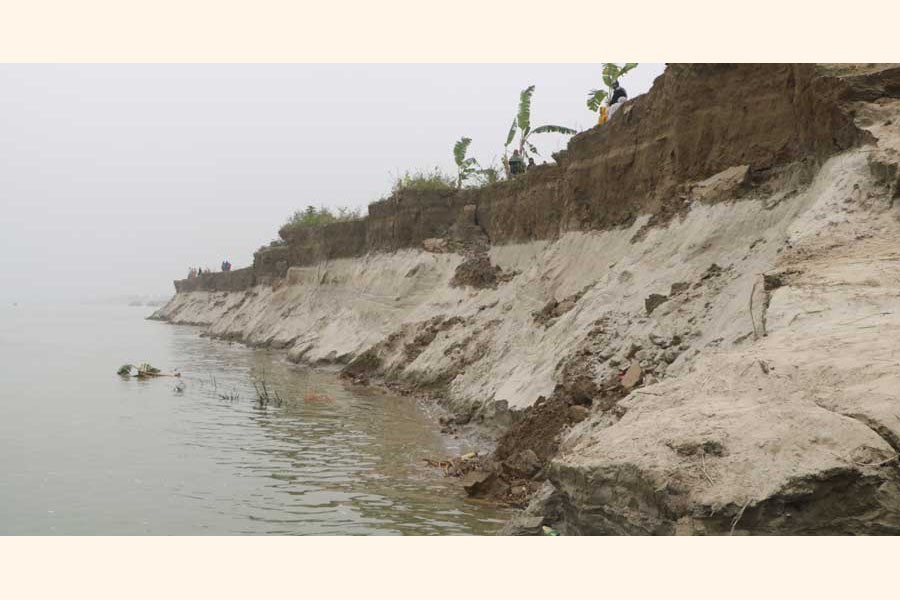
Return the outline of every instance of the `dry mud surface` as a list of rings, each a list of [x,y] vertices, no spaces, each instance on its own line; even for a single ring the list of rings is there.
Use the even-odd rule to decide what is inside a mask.
[[[900,337],[900,206],[895,206],[900,107],[895,99],[859,99],[848,108],[869,140],[817,162],[790,162],[762,176],[742,163],[680,186],[664,224],[645,213],[619,227],[600,231],[570,231],[552,239],[493,245],[475,261],[431,239],[426,246],[290,267],[282,281],[245,290],[180,292],[154,316],[171,321],[204,325],[210,335],[284,349],[293,361],[342,363],[348,377],[360,382],[379,381],[437,398],[448,409],[447,432],[482,435],[496,451],[476,465],[481,475],[465,474],[470,492],[529,507],[508,526],[508,533],[534,533],[547,524],[567,534],[900,533]]]

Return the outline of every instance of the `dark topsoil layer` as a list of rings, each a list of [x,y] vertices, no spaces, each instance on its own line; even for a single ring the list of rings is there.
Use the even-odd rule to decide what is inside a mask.
[[[176,282],[177,291],[241,289],[284,276],[290,266],[309,266],[324,260],[421,246],[426,239],[451,237],[470,228],[492,244],[555,238],[566,231],[600,229],[630,225],[639,214],[655,215],[653,225],[663,225],[682,209],[679,190],[729,168],[745,164],[756,181],[783,165],[802,160],[818,161],[865,138],[854,124],[844,105],[877,83],[822,76],[812,64],[670,64],[648,93],[633,100],[610,122],[574,136],[555,164],[542,165],[514,179],[478,189],[417,192],[406,190],[369,206],[369,216],[358,221],[282,229],[283,244],[258,250],[252,269]],[[489,272],[474,263],[472,285],[493,285]]]

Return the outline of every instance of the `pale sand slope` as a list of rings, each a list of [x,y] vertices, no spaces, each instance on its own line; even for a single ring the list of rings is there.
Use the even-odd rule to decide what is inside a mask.
[[[885,513],[885,494],[898,506],[893,475],[865,464],[890,458],[900,422],[895,411],[898,359],[893,328],[900,322],[898,225],[884,191],[873,184],[866,147],[830,159],[807,187],[788,186],[771,197],[710,205],[694,204],[684,218],[631,243],[643,220],[626,230],[567,234],[557,241],[503,246],[490,250],[493,262],[521,273],[495,291],[449,288],[459,255],[407,251],[334,261],[309,268],[292,268],[285,284],[274,290],[261,286],[247,292],[179,294],[157,314],[174,322],[209,324],[210,334],[285,348],[295,361],[347,360],[395,333],[401,349],[433,317],[461,316],[465,321],[440,332],[412,362],[404,362],[402,350],[382,352],[386,372],[424,383],[450,373],[450,406],[483,406],[499,400],[518,410],[551,393],[560,378],[560,366],[580,350],[591,349],[583,359],[598,383],[625,364],[633,344],[645,351],[636,358],[662,382],[639,389],[619,404],[627,410],[621,419],[599,411],[570,432],[552,470],[571,532],[675,531],[729,530],[734,517],[744,508],[738,526],[784,531],[808,529],[812,512],[799,506],[799,524],[794,527],[783,497],[845,497],[854,489],[851,529],[898,518]],[[768,335],[754,342],[748,300],[761,272],[799,270],[773,292],[766,316]],[[562,299],[589,287],[573,308],[545,327],[531,316],[550,299]],[[650,293],[669,294],[673,283],[690,284],[647,316],[643,303]],[[834,526],[836,507],[816,521]],[[714,262],[722,272],[707,271]]]
[[[795,272],[783,278],[787,284],[772,291],[767,317],[768,337],[702,353],[683,375],[637,390],[620,403],[627,411],[617,423],[599,414],[573,428],[565,440],[550,477],[559,490],[568,528],[573,532],[664,533],[723,532],[749,530],[756,532],[898,532],[900,509],[896,456],[900,444],[900,224],[883,191],[873,187],[865,159],[871,148],[836,157],[827,164],[808,193],[812,205],[794,219],[787,231],[790,246],[773,264],[778,272]],[[746,323],[748,295],[745,289],[730,312],[737,324]]]
[[[448,286],[462,256],[413,250],[333,261],[308,268],[291,268],[284,284],[238,292],[179,294],[155,315],[172,321],[208,325],[209,334],[286,349],[293,360],[346,362],[370,349],[383,376],[416,384],[438,383],[452,410],[477,424],[510,419],[504,407],[522,411],[579,372],[599,384],[637,360],[645,372],[643,385],[612,407],[595,402],[589,418],[564,433],[562,446],[549,471],[550,484],[527,512],[569,533],[900,532],[897,452],[900,438],[898,327],[900,323],[900,207],[893,206],[900,156],[899,101],[857,105],[857,121],[877,138],[877,143],[830,158],[807,185],[785,174],[777,185],[753,190],[741,199],[709,204],[685,200],[685,215],[633,242],[647,217],[622,230],[566,234],[558,240],[492,247],[491,260],[516,276],[492,291]],[[532,316],[550,301],[568,299],[547,319]],[[653,293],[669,297],[648,315],[644,302]],[[725,171],[696,190],[715,188],[728,178]]]
[[[466,322],[443,331],[410,363],[404,366],[402,375],[424,382],[455,368],[459,361],[450,346],[479,346],[482,356],[452,380],[448,394],[459,401],[478,403],[501,399],[517,410],[529,406],[539,396],[550,394],[558,380],[560,363],[588,340],[595,344],[592,364],[598,381],[614,369],[601,358],[605,355],[622,360],[632,342],[645,343],[649,333],[682,336],[681,348],[666,373],[680,373],[696,353],[720,337],[724,346],[753,330],[746,306],[755,276],[773,266],[791,228],[807,208],[826,194],[842,199],[851,182],[838,183],[834,175],[851,167],[865,180],[865,155],[859,151],[832,159],[807,190],[787,189],[772,198],[694,206],[684,219],[664,229],[654,229],[640,242],[630,240],[646,221],[642,218],[629,229],[586,233],[572,232],[555,241],[492,247],[491,256],[496,265],[521,273],[495,291],[452,288],[447,285],[462,257],[452,254],[434,254],[412,250],[334,261],[307,268],[292,268],[285,284],[274,290],[261,285],[247,292],[196,292],[178,295],[156,315],[178,323],[207,324],[212,335],[286,348],[293,359],[309,361],[346,360],[398,331],[402,340],[413,338],[422,322],[437,316],[466,318]],[[545,327],[536,323],[532,315],[553,298],[561,299],[589,287],[574,308]],[[673,283],[697,284],[713,263],[723,270],[646,315],[643,302],[651,293],[668,294]],[[594,328],[600,318],[605,318],[607,334],[598,348]],[[400,353],[385,354],[386,368],[402,363]]]

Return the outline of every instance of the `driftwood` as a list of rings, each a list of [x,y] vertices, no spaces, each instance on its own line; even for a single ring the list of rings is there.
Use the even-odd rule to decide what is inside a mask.
[[[445,460],[437,460],[426,458],[422,459],[425,463],[434,468],[439,468],[443,470],[445,476],[460,477],[473,470],[480,470],[482,466],[481,462],[481,458],[477,452],[471,452],[466,454]]]

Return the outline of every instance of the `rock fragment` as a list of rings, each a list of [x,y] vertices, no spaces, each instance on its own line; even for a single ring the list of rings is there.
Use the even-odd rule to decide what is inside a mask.
[[[645,308],[648,315],[649,315],[659,306],[664,303],[668,300],[668,296],[663,295],[654,293],[647,297],[645,301]]]
[[[622,387],[629,390],[637,386],[641,379],[643,372],[638,361],[632,361],[631,365],[622,378],[621,383]]]

